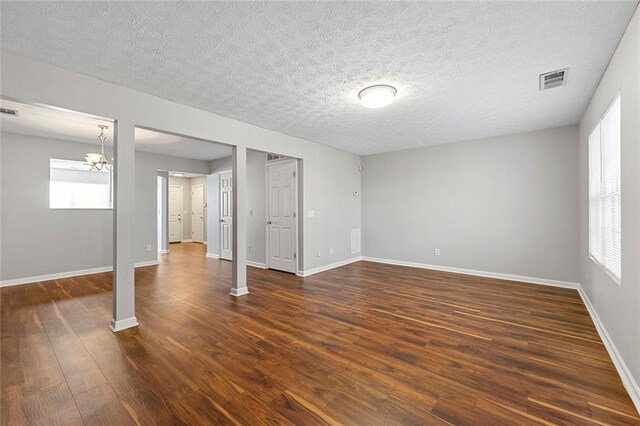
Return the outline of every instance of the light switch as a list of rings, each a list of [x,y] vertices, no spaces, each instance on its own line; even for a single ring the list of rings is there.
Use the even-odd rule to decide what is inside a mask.
[[[311,218],[315,217],[315,211],[313,210],[308,210],[308,217]]]

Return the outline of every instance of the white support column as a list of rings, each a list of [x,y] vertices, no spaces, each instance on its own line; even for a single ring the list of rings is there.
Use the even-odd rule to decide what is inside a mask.
[[[119,120],[115,123],[114,134],[114,183],[113,228],[114,235],[113,250],[113,317],[110,328],[115,332],[139,325],[135,316],[134,248],[135,183],[135,128],[133,123]]]
[[[169,253],[169,236],[168,213],[168,208],[169,174],[165,171],[159,171],[158,174],[161,180],[161,189],[159,194],[160,198],[159,206],[160,210],[160,222],[159,226],[161,231],[159,236],[160,238],[159,245],[161,254]]]
[[[232,182],[233,198],[233,234],[232,257],[232,286],[230,294],[234,296],[241,296],[249,293],[246,280],[246,243],[247,211],[246,167],[246,148],[237,146],[232,148],[232,163],[233,177]]]

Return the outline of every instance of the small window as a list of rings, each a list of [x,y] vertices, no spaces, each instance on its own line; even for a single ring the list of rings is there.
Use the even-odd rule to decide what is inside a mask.
[[[90,166],[81,161],[55,159],[51,158],[50,163],[50,209],[110,209],[112,205],[112,174],[109,170],[90,171]]]
[[[593,260],[600,265],[619,283],[621,279],[621,134],[621,115],[620,96],[618,95],[614,100],[592,132],[589,138],[589,252]]]

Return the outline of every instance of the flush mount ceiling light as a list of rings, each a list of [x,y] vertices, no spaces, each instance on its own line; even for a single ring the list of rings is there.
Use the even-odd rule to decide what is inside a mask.
[[[361,90],[358,95],[363,105],[369,108],[382,108],[392,103],[397,93],[397,91],[395,87],[388,85],[374,85]]]

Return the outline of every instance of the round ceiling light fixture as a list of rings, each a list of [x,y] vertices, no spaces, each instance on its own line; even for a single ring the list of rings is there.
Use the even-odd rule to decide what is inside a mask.
[[[375,85],[367,87],[360,91],[358,95],[363,105],[369,108],[382,108],[392,103],[397,93],[397,91],[395,87],[388,85]]]

